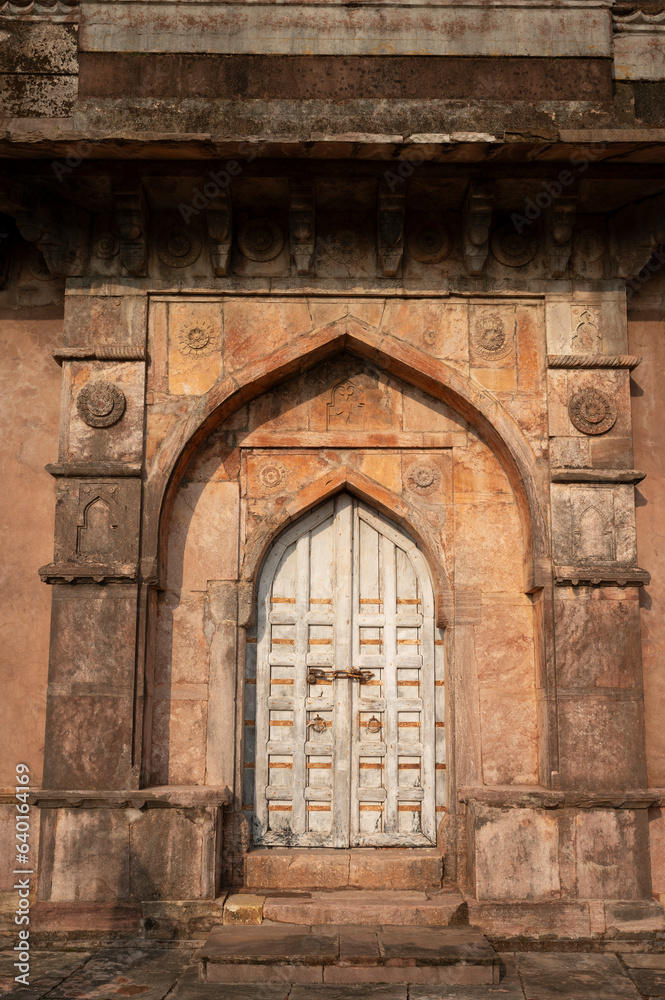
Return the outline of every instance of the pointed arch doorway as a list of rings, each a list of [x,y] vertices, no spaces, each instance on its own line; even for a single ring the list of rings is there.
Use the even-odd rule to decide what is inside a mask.
[[[254,788],[254,844],[302,847],[427,846],[436,842],[436,779],[445,751],[442,715],[443,649],[436,649],[433,592],[425,559],[413,540],[397,525],[344,492],[300,519],[276,540],[265,561],[258,588]]]

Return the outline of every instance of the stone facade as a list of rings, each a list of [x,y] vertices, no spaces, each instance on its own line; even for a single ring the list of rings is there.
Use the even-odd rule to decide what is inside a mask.
[[[1,150],[0,328],[7,347],[3,369],[10,567],[4,585],[17,611],[7,635],[11,750],[3,783],[11,788],[15,755],[30,764],[40,835],[38,905],[42,925],[74,929],[76,909],[95,904],[110,929],[121,905],[149,920],[158,903],[181,906],[175,933],[232,887],[263,888],[253,881],[257,696],[258,580],[285,530],[336,496],[352,496],[412,540],[432,582],[435,655],[436,829],[436,877],[464,894],[470,920],[498,936],[648,934],[664,929],[665,853],[662,647],[663,559],[660,549],[663,274],[665,221],[660,4],[434,4],[428,17],[405,6],[357,11],[281,6],[187,4],[35,3],[0,4],[8,114]],[[385,876],[342,853],[340,884],[380,889]],[[4,836],[13,843],[12,789],[4,795]],[[401,889],[420,877],[401,859]]]

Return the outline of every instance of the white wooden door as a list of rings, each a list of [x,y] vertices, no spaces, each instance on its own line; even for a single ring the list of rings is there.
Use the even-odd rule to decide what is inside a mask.
[[[391,522],[344,493],[311,513],[284,533],[269,553],[260,581],[256,673],[255,842],[270,845],[348,847],[430,844],[435,842],[435,715],[433,594],[424,559],[413,541]]]

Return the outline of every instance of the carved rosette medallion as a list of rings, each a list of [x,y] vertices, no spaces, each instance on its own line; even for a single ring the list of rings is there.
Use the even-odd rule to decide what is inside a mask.
[[[601,233],[594,229],[589,228],[585,228],[575,233],[573,243],[575,255],[586,263],[592,263],[601,259],[605,252],[606,248],[606,243]]]
[[[285,484],[287,479],[287,471],[282,463],[275,461],[271,461],[262,466],[259,472],[259,480],[264,491],[270,493],[278,492]]]
[[[491,244],[492,253],[499,262],[508,267],[521,267],[533,260],[537,251],[537,239],[535,234],[529,230],[519,233],[511,226],[504,226],[496,231],[492,237]]]
[[[276,223],[268,219],[254,219],[243,225],[238,234],[238,245],[243,255],[250,260],[261,262],[272,260],[281,252],[284,244],[284,237],[281,229]]]
[[[439,469],[434,464],[426,462],[418,462],[411,465],[407,470],[405,476],[405,486],[412,492],[421,496],[426,496],[432,494],[439,488],[441,481],[441,474]]]
[[[616,407],[611,399],[603,393],[593,388],[587,388],[574,394],[569,403],[569,415],[572,423],[579,432],[591,435],[598,435],[608,432],[614,425],[617,418],[617,412]]]
[[[408,245],[411,256],[421,263],[432,264],[441,262],[449,256],[452,249],[452,238],[447,228],[439,222],[433,221],[422,224],[410,233],[408,240]]]
[[[333,260],[343,264],[351,264],[361,259],[368,252],[368,246],[363,236],[352,228],[341,228],[327,238],[324,242],[324,249]]]
[[[213,338],[213,329],[211,325],[205,322],[201,322],[195,325],[184,325],[180,327],[178,334],[177,345],[180,352],[184,355],[201,355],[210,344]]]
[[[78,412],[81,418],[87,425],[97,428],[108,428],[120,420],[124,413],[126,405],[126,399],[124,393],[114,385],[106,381],[97,381],[86,386],[78,393],[76,404]]]
[[[485,314],[476,321],[473,334],[473,342],[476,352],[481,356],[489,360],[498,360],[507,356],[512,348],[512,341],[506,330],[504,322],[498,314]]]
[[[157,254],[161,262],[168,266],[176,268],[183,268],[189,266],[197,260],[201,253],[202,241],[196,232],[183,226],[173,226],[162,231],[158,236],[156,246]]]
[[[92,254],[97,257],[103,260],[110,260],[118,254],[120,247],[120,243],[112,233],[101,233],[93,239],[92,246]]]

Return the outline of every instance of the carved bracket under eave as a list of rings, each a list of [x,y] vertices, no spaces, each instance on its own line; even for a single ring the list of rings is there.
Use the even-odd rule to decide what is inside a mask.
[[[546,218],[546,255],[548,267],[551,276],[558,279],[564,277],[567,270],[572,251],[572,243],[577,203],[577,193],[572,191],[553,199]]]
[[[141,180],[131,183],[117,183],[114,188],[116,221],[122,240],[119,253],[124,272],[129,276],[144,276],[147,256],[147,210]]]
[[[493,182],[478,182],[471,185],[464,205],[463,232],[463,241],[464,261],[469,274],[473,276],[479,276],[482,272],[489,253],[489,236],[492,219],[495,186]]]
[[[25,199],[31,203],[16,211],[15,215],[17,227],[23,239],[36,245],[43,255],[50,274],[56,277],[76,277],[83,273],[88,259],[89,245],[89,214],[73,204],[61,202],[53,203],[46,202],[38,198],[31,197]]]
[[[228,189],[210,201],[205,213],[205,219],[209,244],[209,255],[214,275],[218,277],[227,276],[231,252],[233,233],[232,202]]]
[[[377,223],[378,256],[382,272],[384,277],[396,277],[402,261],[404,246],[405,196],[406,188],[404,183],[397,184],[383,180],[379,187]]]
[[[291,256],[295,264],[297,274],[303,276],[311,273],[314,259],[315,245],[315,186],[313,181],[292,181],[290,188],[290,207],[289,211],[290,229],[290,248]]]

